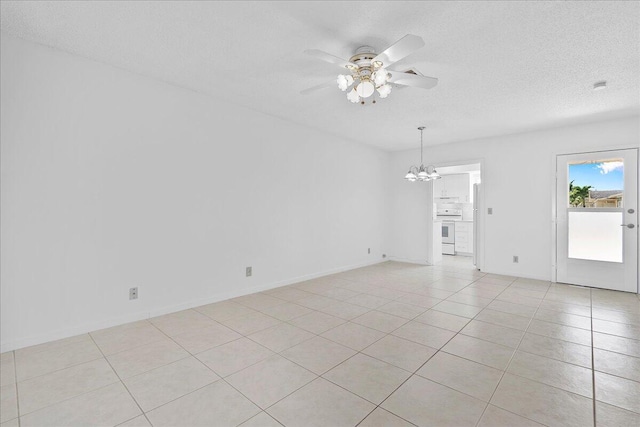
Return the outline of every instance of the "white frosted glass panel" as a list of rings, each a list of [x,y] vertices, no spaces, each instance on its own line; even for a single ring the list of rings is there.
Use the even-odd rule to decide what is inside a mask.
[[[623,219],[622,212],[597,212],[582,211],[578,212],[568,212],[568,258],[614,262],[622,263],[623,259],[623,230],[621,226]]]

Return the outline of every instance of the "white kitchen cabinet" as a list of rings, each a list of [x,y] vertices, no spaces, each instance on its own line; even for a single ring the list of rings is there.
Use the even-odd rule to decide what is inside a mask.
[[[455,253],[472,254],[473,252],[473,222],[464,222],[460,221],[455,223]]]
[[[469,193],[470,187],[468,174],[457,174],[455,175],[447,175],[434,182],[434,197],[457,197],[459,202],[469,202],[470,200]]]

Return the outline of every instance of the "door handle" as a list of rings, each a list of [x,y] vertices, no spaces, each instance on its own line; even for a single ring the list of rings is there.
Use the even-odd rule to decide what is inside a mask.
[[[621,226],[626,227],[630,229],[636,228],[635,227],[635,225],[633,224],[621,224]]]

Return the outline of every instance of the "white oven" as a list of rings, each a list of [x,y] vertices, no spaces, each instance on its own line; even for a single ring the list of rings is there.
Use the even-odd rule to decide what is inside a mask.
[[[454,206],[449,206],[445,207],[444,205],[437,209],[436,215],[438,219],[442,220],[442,254],[455,255],[455,221],[458,221],[462,219],[462,209],[455,208]]]
[[[455,255],[455,222],[442,222],[442,253],[444,254]]]

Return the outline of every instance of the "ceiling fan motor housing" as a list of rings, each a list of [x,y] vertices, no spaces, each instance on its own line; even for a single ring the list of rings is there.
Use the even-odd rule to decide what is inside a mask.
[[[373,47],[367,46],[362,46],[357,49],[355,55],[352,56],[349,61],[356,64],[359,68],[367,67],[371,67],[372,61],[377,55]]]

